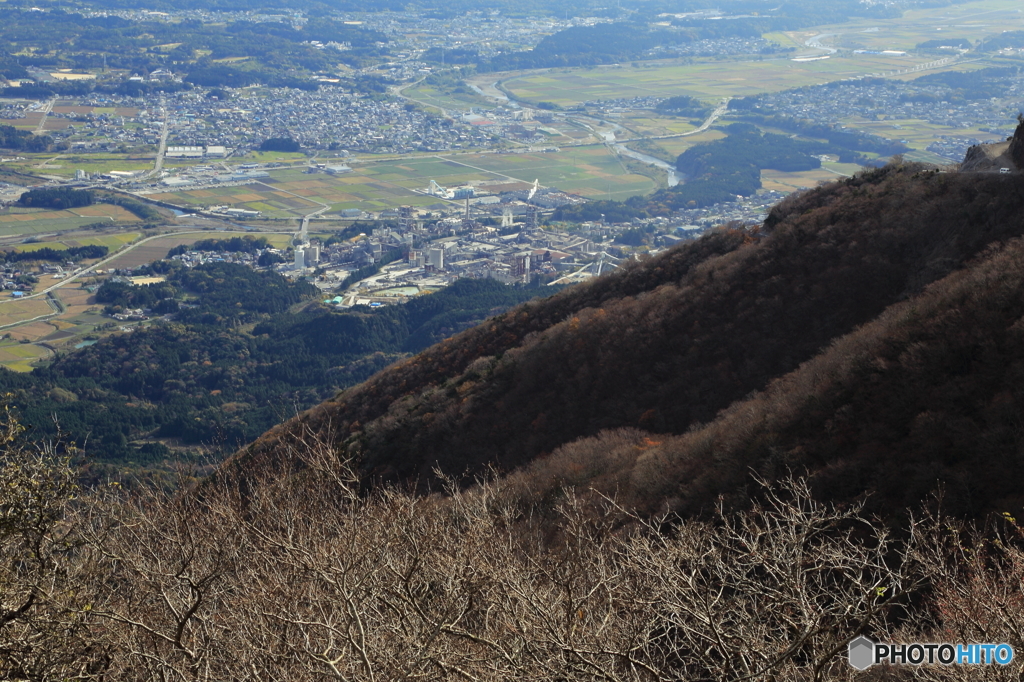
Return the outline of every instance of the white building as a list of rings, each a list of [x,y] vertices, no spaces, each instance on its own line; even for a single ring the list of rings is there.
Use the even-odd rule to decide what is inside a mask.
[[[175,158],[202,158],[204,154],[204,148],[200,146],[171,146],[166,149],[165,156]]]
[[[426,264],[437,270],[443,270],[445,266],[444,261],[444,257],[445,253],[443,248],[432,248],[428,250]]]

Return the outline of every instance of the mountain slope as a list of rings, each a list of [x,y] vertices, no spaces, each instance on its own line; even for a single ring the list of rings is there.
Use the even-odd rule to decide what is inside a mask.
[[[276,429],[235,458],[235,462],[272,461],[287,456],[287,443],[309,431],[333,440],[359,459],[367,478],[426,480],[435,467],[456,475],[495,465],[506,471],[524,465],[566,443],[612,428],[637,427],[655,433],[680,434],[810,359],[833,340],[876,318],[888,305],[919,293],[924,286],[954,271],[993,242],[1024,234],[1024,186],[1009,177],[937,173],[918,166],[891,166],[788,199],[774,209],[765,224],[768,234],[723,232],[640,265],[635,270],[506,314],[386,371]]]
[[[870,491],[869,507],[880,513],[912,507],[942,483],[946,512],[975,516],[988,512],[1018,512],[1024,504],[1024,389],[1024,241],[1016,238],[1003,247],[994,247],[975,262],[929,286],[924,293],[889,308],[878,319],[841,338],[793,372],[773,381],[765,390],[733,404],[710,423],[679,436],[656,435],[633,429],[610,431],[568,444],[513,476],[517,490],[529,505],[567,486],[588,486],[619,497],[621,503],[649,514],[668,509],[686,515],[706,510],[720,495],[734,496],[740,506],[752,471],[768,480],[785,477],[789,472],[808,475],[819,498],[847,502]]]

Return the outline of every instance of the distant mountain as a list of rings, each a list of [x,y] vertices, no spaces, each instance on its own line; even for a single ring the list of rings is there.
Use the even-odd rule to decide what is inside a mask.
[[[990,268],[1012,268],[1015,245],[995,259],[996,246],[1024,234],[1024,188],[1016,176],[942,172],[913,164],[892,165],[792,197],[773,208],[762,230],[722,228],[694,243],[542,301],[528,303],[431,348],[273,430],[234,458],[234,464],[273,466],[288,457],[294,439],[315,432],[358,459],[365,480],[430,482],[436,470],[452,475],[479,475],[492,466],[505,473],[522,467],[538,489],[552,489],[566,480],[611,482],[638,507],[695,511],[742,485],[749,465],[774,474],[788,466],[812,468],[823,493],[845,499],[873,489],[902,505],[942,480],[958,481],[960,506],[977,513],[994,501],[964,491],[994,475],[977,462],[1006,462],[1016,445],[1011,427],[984,423],[984,400],[1016,406],[1013,386],[996,380],[1012,347],[988,355],[976,369],[969,338],[951,337],[938,345],[954,358],[912,360],[916,334],[1009,334],[1016,303],[978,293],[960,324],[976,324],[986,305],[1004,306],[1000,317],[975,328],[957,326],[945,311],[978,270],[960,270],[977,257]],[[856,373],[844,375],[848,393],[832,395],[828,386],[812,389],[801,373],[776,381],[809,361],[828,368],[845,366],[834,355],[820,354],[832,344],[859,344],[850,334],[863,325],[879,349]],[[845,396],[867,396],[885,383],[912,394],[843,409]],[[911,331],[886,321],[918,309],[932,311]],[[873,363],[907,363],[905,377],[872,375]],[[782,432],[741,416],[756,405]],[[972,391],[957,398],[955,373],[967,374]],[[654,461],[659,480],[630,479],[631,472],[649,471]],[[880,461],[901,470],[891,482],[878,468]],[[728,407],[724,420],[695,431]],[[1001,479],[1009,487],[1017,479],[1010,472]]]

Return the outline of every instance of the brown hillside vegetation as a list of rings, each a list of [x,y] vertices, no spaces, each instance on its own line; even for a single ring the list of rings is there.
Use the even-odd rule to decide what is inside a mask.
[[[529,505],[553,496],[566,486],[588,487],[618,496],[621,503],[648,514],[667,508],[687,516],[697,512],[719,495],[735,496],[738,506],[746,503],[741,492],[752,470],[771,480],[793,471],[810,474],[812,487],[821,499],[848,501],[870,492],[869,507],[880,514],[912,505],[943,484],[947,511],[976,516],[988,511],[1019,513],[1024,503],[1024,421],[1024,241],[1016,238],[1004,246],[994,246],[969,267],[932,284],[924,293],[891,307],[876,320],[835,341],[828,349],[755,395],[730,406],[711,423],[679,436],[656,435],[632,429],[611,431],[566,445],[511,477]]]
[[[3,438],[0,454],[0,489],[5,490],[0,547],[0,679],[39,682],[59,680],[294,682],[400,680],[505,682],[528,680],[543,682],[801,681],[872,682],[899,680],[1006,682],[1020,678],[1021,666],[881,666],[859,673],[845,661],[846,642],[864,632],[881,641],[1009,642],[1019,650],[1024,640],[1017,616],[1024,565],[1020,530],[1011,518],[982,535],[949,518],[926,514],[897,533],[864,514],[860,505],[817,504],[799,479],[764,488],[746,511],[673,522],[623,517],[613,502],[587,501],[568,492],[546,518],[523,516],[500,482],[433,496],[411,496],[383,486],[361,495],[353,474],[330,447],[311,439],[296,445],[295,471],[249,477],[243,493],[228,480],[200,500],[190,493],[76,491],[66,463]]]
[[[1024,184],[1017,175],[941,173],[893,166],[789,199],[773,211],[764,231],[725,230],[605,279],[511,311],[387,371],[278,429],[217,473],[215,486],[183,476],[177,490],[78,487],[67,447],[26,442],[16,416],[0,404],[0,679],[32,681],[349,681],[740,682],[1020,681],[1024,676],[1024,529],[1017,520],[1024,497]],[[1009,643],[1017,653],[1011,665],[876,665],[860,673],[846,662],[846,644],[861,634],[881,642]],[[513,471],[471,484],[444,473],[483,472],[493,463]],[[433,483],[430,495],[408,484]]]
[[[766,222],[767,235],[724,231],[578,290],[518,308],[391,369],[269,433],[235,461],[273,461],[288,457],[282,445],[304,428],[322,434],[358,458],[367,478],[424,480],[435,467],[456,475],[494,465],[509,471],[572,441],[609,429],[636,428],[659,434],[681,434],[818,354],[831,341],[874,319],[889,305],[920,292],[924,286],[954,271],[990,244],[1024,234],[1024,186],[1014,177],[939,173],[916,166],[891,166],[788,199],[774,209]]]

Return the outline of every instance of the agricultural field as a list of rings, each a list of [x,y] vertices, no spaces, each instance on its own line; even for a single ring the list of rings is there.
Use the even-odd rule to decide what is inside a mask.
[[[125,245],[134,241],[142,235],[137,232],[124,232],[115,234],[106,234],[101,236],[89,237],[80,237],[73,239],[66,240],[63,242],[69,246],[79,246],[96,245],[107,246],[111,251],[115,251]]]
[[[712,128],[697,134],[684,137],[667,138],[652,140],[658,145],[677,157],[690,148],[700,143],[709,142],[726,137],[726,134],[720,130]]]
[[[12,324],[42,315],[49,316],[44,319],[17,325],[4,331],[12,342],[0,341],[0,365],[16,371],[30,371],[35,363],[49,356],[52,348],[63,349],[78,348],[91,342],[83,340],[83,336],[94,333],[110,325],[110,319],[101,315],[102,306],[96,302],[94,294],[79,284],[71,284],[54,292],[65,311],[57,315],[54,307],[39,298],[24,302],[0,298],[0,324]]]
[[[235,163],[247,161],[261,163],[273,163],[300,164],[305,165],[308,161],[307,154],[300,152],[253,151],[246,154],[238,156],[232,156],[230,162]],[[196,162],[193,160],[184,165],[192,165]],[[207,160],[212,163],[217,160]]]
[[[0,168],[25,173],[43,173],[49,176],[72,178],[78,169],[90,173],[106,173],[112,171],[139,171],[152,169],[154,161],[154,154],[114,154],[105,152],[89,153],[76,152],[64,154],[58,153],[33,154],[19,151],[17,159],[4,161]],[[170,166],[173,159],[166,164]]]
[[[654,190],[655,182],[646,177],[627,173],[618,158],[603,145],[568,148],[558,153],[479,155],[458,158],[460,162],[500,175],[506,179],[530,182],[537,178],[543,186],[556,187],[564,191],[596,199],[620,199]]]
[[[265,183],[249,183],[249,184],[230,186],[212,186],[207,188],[150,195],[151,198],[179,205],[186,205],[201,208],[221,205],[260,211],[270,218],[290,218],[307,214],[322,207],[321,204],[308,200],[291,192],[282,190]]]
[[[711,101],[777,91],[871,74],[907,69],[934,59],[914,56],[839,54],[825,60],[806,62],[794,62],[789,58],[742,61],[720,61],[689,64],[668,61],[571,69],[556,69],[507,79],[503,86],[518,98],[533,102],[550,102],[563,106],[575,105],[590,100],[653,96],[664,97],[687,95]]]
[[[430,85],[420,84],[403,90],[403,96],[426,105],[445,110],[467,110],[473,107],[487,107],[491,104],[487,99],[472,91],[464,93],[446,93]]]
[[[30,343],[22,343],[12,340],[0,341],[0,365],[8,369],[19,372],[30,372],[33,368],[33,363],[50,355],[50,351],[43,347]]]
[[[83,281],[72,282],[53,291],[52,295],[59,300],[63,312],[58,313],[57,306],[42,299],[19,300],[11,297],[9,292],[0,292],[0,326],[17,325],[0,329],[0,335],[9,334],[9,340],[0,340],[0,365],[16,371],[29,371],[41,360],[48,359],[52,349],[71,349],[92,343],[96,333],[103,333],[110,328],[111,320],[102,315],[102,304],[97,303],[93,291],[94,279],[87,278]],[[190,244],[200,239],[224,237],[222,233],[204,231],[169,235],[147,243],[111,261],[109,268],[132,267],[165,257],[171,247],[181,244]],[[46,247],[59,249],[89,244],[103,244],[114,250],[140,237],[137,231],[27,244],[19,244],[15,248],[28,251]],[[291,234],[258,233],[276,247],[285,248],[290,244]],[[35,288],[40,289],[56,283],[48,276],[42,276]],[[324,238],[327,234],[312,235]],[[46,318],[33,321],[37,316]]]
[[[45,300],[40,299],[20,300],[12,297],[9,291],[0,292],[0,329],[7,326],[51,314],[55,312]]]
[[[654,136],[677,135],[695,130],[698,126],[693,125],[688,119],[675,117],[660,117],[648,111],[638,111],[633,113],[624,115],[621,119],[617,119],[618,123],[636,136]]]
[[[137,217],[120,207],[111,205],[98,204],[91,206],[59,211],[16,212],[0,211],[0,237],[27,236],[74,230],[82,226],[99,222],[139,222]]]
[[[807,37],[822,33],[834,33],[839,34],[829,44],[854,49],[913,51],[917,44],[945,35],[951,38],[966,39],[975,42],[993,34],[1008,30],[1024,30],[1024,17],[1016,0],[981,0],[938,7],[910,9],[897,18],[882,21],[866,19],[856,20],[842,25],[818,27],[812,32],[793,32],[766,36],[786,46],[795,44],[802,46]]]
[[[175,246],[183,244],[191,244],[200,239],[222,236],[217,234],[191,233],[190,234],[172,235],[153,240],[137,247],[126,253],[114,259],[106,267],[110,269],[137,267],[166,257],[169,250]]]
[[[819,169],[797,172],[784,172],[766,169],[761,171],[762,185],[764,189],[789,193],[818,186],[819,184],[831,182],[847,175],[846,173],[841,173],[824,167]]]
[[[63,239],[59,241],[49,241],[14,245],[14,251],[29,252],[45,248],[50,248],[58,250],[88,245],[107,246],[112,252],[133,241],[141,235],[137,232],[126,232],[124,233],[114,234],[92,237],[83,237],[72,239]]]
[[[354,166],[353,172],[344,175],[308,174],[299,169],[270,170],[271,179],[239,186],[207,188],[151,195],[155,199],[181,205],[204,206],[223,205],[261,211],[270,218],[296,218],[328,205],[332,213],[348,208],[376,211],[399,206],[427,206],[438,203],[440,199],[414,190],[425,190],[433,179],[445,188],[479,182],[532,182],[538,178],[541,184],[586,196],[623,198],[652,190],[655,184],[648,178],[628,173],[614,154],[602,145],[564,149],[556,153],[460,154],[442,157],[426,156],[372,162]]]
[[[925,148],[941,136],[972,138],[983,140],[991,140],[995,139],[991,132],[981,130],[976,127],[968,128],[954,128],[932,123],[919,119],[910,119],[888,118],[883,121],[872,121],[861,118],[851,117],[840,122],[849,128],[867,131],[885,138],[902,141],[915,151],[907,154],[908,158],[931,163],[948,164],[950,160],[927,151]]]

